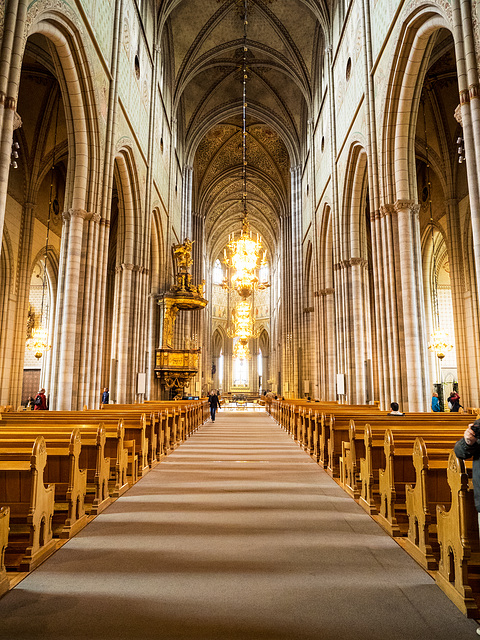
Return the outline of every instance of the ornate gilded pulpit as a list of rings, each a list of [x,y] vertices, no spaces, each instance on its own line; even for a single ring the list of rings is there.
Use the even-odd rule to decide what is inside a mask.
[[[160,348],[156,350],[155,369],[156,375],[167,388],[183,389],[197,373],[198,369],[200,348],[173,349],[173,341],[175,321],[179,310],[192,310],[204,308],[208,302],[204,297],[204,282],[198,285],[192,284],[192,275],[188,272],[193,262],[191,255],[193,242],[186,238],[183,244],[174,245],[172,249],[176,273],[176,284],[157,301],[162,308],[163,312],[162,340]]]

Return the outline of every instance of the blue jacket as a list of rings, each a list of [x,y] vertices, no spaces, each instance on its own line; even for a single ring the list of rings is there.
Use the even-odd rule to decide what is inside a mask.
[[[439,412],[441,411],[441,407],[440,402],[438,397],[433,396],[431,406],[433,411],[435,412]]]

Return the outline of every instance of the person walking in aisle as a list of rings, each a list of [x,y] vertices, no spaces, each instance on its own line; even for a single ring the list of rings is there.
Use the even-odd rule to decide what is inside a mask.
[[[208,400],[209,400],[211,417],[213,423],[215,421],[215,417],[216,411],[220,406],[219,399],[217,394],[213,389],[210,393]]]

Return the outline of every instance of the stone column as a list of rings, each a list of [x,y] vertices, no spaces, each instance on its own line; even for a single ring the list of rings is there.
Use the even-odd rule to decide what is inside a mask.
[[[364,306],[364,272],[368,265],[365,259],[357,257],[350,258],[351,274],[351,288],[353,345],[354,365],[352,373],[354,374],[353,384],[350,385],[351,393],[350,401],[354,404],[364,404],[366,399],[365,361],[366,357],[366,330],[365,323],[368,316],[367,311]]]
[[[425,411],[424,366],[424,357],[423,338],[425,334],[423,315],[418,294],[418,284],[417,279],[421,270],[421,265],[416,264],[416,252],[415,248],[418,230],[416,222],[419,206],[411,201],[396,201],[395,210],[397,214],[399,245],[399,259],[401,278],[401,291],[404,332],[404,354],[406,374],[406,384],[408,395],[408,411]]]
[[[292,361],[293,366],[292,377],[293,388],[288,390],[293,397],[302,396],[302,383],[300,369],[300,354],[303,343],[302,336],[303,314],[303,272],[302,249],[302,167],[299,165],[290,169],[291,173],[291,258],[292,272],[289,279],[292,292],[292,329],[291,333]]]
[[[0,52],[0,238],[3,234],[11,158],[11,147],[13,139],[13,133],[15,126],[15,115],[23,57],[25,24],[29,0],[13,0],[5,4],[5,13]],[[0,241],[0,254],[2,245]]]
[[[20,405],[23,382],[23,371],[25,354],[26,332],[30,287],[33,234],[35,219],[35,204],[27,201],[24,206],[19,244],[19,255],[17,261],[16,288],[15,292],[16,300],[16,305],[14,309],[14,319],[12,323],[12,334],[5,344],[6,352],[1,356],[4,362],[3,371],[2,395],[4,404],[11,404],[16,407]]]
[[[74,395],[74,377],[79,363],[78,342],[78,308],[81,264],[82,258],[84,221],[89,218],[89,214],[84,210],[78,209],[70,209],[64,215],[65,225],[62,237],[62,254],[61,261],[64,266],[63,290],[59,290],[57,307],[62,307],[61,328],[58,345],[58,368],[56,374],[56,410],[70,410],[72,406],[72,399]]]
[[[181,241],[185,238],[193,238],[194,233],[193,228],[194,226],[192,216],[192,192],[193,170],[192,166],[188,165],[184,167],[183,174],[182,197],[182,224]]]
[[[465,280],[462,244],[459,232],[460,226],[460,218],[458,208],[458,200],[449,198],[446,202],[447,210],[447,247],[449,259],[455,334],[455,346],[457,359],[458,379],[462,388],[461,392],[464,406],[477,406],[470,403],[478,398],[477,388],[473,386],[468,366],[471,355],[468,350],[473,348],[477,354],[480,348],[478,335],[474,332],[470,333],[467,343],[466,334],[465,319],[466,315],[465,308]],[[467,380],[470,384],[467,388]]]

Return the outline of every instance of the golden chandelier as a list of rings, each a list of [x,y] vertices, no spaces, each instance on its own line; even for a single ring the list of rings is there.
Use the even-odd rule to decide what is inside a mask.
[[[26,343],[26,347],[31,351],[35,351],[35,357],[38,359],[42,357],[43,353],[51,349],[51,345],[48,338],[48,333],[46,328],[42,325],[32,330],[32,337],[28,339]]]
[[[447,352],[451,351],[454,347],[449,337],[449,334],[443,329],[439,328],[434,331],[430,336],[430,341],[428,344],[428,349],[433,352],[441,361],[445,356]]]
[[[249,227],[247,204],[247,197],[246,114],[246,80],[248,79],[246,57],[248,49],[247,44],[247,0],[243,0],[243,9],[244,34],[243,41],[243,66],[242,141],[243,217],[241,234],[237,238],[234,233],[230,234],[228,243],[224,251],[224,264],[233,272],[229,282],[227,277],[222,285],[228,290],[237,292],[242,299],[236,306],[232,314],[233,327],[229,332],[230,337],[239,338],[234,347],[233,358],[250,359],[248,344],[249,338],[255,337],[254,321],[252,306],[247,300],[255,289],[263,289],[270,285],[266,282],[259,282],[256,271],[266,264],[266,252],[262,248],[261,240],[259,236],[254,239]]]

